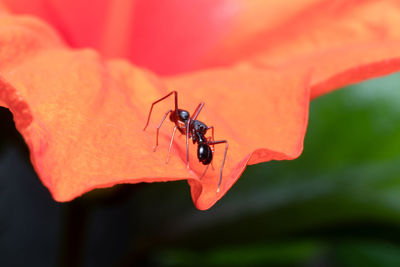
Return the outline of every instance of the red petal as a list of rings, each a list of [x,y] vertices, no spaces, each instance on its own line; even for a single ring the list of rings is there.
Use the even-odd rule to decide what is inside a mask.
[[[22,14],[32,14],[39,16],[52,24],[73,47],[92,47],[98,50],[103,56],[112,57],[125,57],[140,65],[162,74],[176,73],[192,69],[199,64],[206,53],[219,42],[224,35],[231,29],[234,18],[238,9],[238,2],[231,0],[170,0],[166,1],[152,0],[99,0],[94,4],[89,1],[69,0],[4,0],[9,4],[13,11]]]
[[[222,161],[225,147],[221,145],[216,147],[214,162],[215,170],[207,172],[201,181],[191,180],[192,197],[198,209],[206,209],[212,206],[217,200],[221,198],[240,176],[247,164],[254,164],[265,161],[276,160],[293,159],[299,156],[303,147],[303,140],[306,128],[308,116],[309,92],[309,74],[296,72],[292,69],[259,69],[245,65],[239,65],[228,70],[224,69],[207,71],[178,77],[168,81],[172,88],[180,88],[182,98],[190,98],[189,104],[181,105],[190,109],[194,109],[196,101],[204,100],[206,104],[198,119],[215,127],[215,140],[228,140],[229,147],[220,194],[216,194],[220,168]]]
[[[66,48],[45,25],[31,18],[2,17],[0,25],[7,25],[0,33],[2,43],[13,39],[12,44],[22,47],[33,44],[32,48],[21,52],[12,60],[6,52],[0,62],[11,62],[1,67],[2,79],[1,98],[14,113],[16,124],[30,148],[32,161],[41,179],[58,201],[70,200],[91,189],[115,184],[174,180],[191,178],[196,206],[201,209],[208,208],[225,193],[240,175],[249,159],[253,163],[267,159],[283,159],[294,158],[300,153],[305,129],[308,100],[307,85],[303,75],[294,75],[290,71],[280,70],[263,71],[247,66],[239,66],[228,70],[217,70],[170,81],[172,86],[178,84],[180,88],[180,105],[191,110],[203,99],[207,104],[199,118],[216,127],[216,137],[229,140],[230,145],[221,194],[216,194],[222,151],[219,146],[216,151],[215,170],[210,170],[200,182],[198,178],[203,171],[203,166],[198,163],[193,150],[191,157],[192,173],[186,170],[184,142],[182,138],[177,138],[175,151],[168,166],[165,161],[169,138],[168,125],[163,132],[159,150],[155,153],[151,152],[154,141],[154,126],[171,103],[163,103],[155,110],[149,132],[142,131],[150,104],[168,91],[151,74],[132,67],[123,61],[104,62],[91,50],[72,51]],[[250,85],[257,94],[248,94],[242,89]],[[196,89],[195,84],[205,88],[201,91]],[[237,125],[250,125],[247,130]],[[248,104],[256,108],[249,111]],[[250,153],[257,151],[250,159]],[[287,79],[282,79],[283,73]]]
[[[360,28],[364,21],[358,17],[374,11],[376,1],[354,2],[338,14],[321,4],[310,8],[299,1],[292,12],[293,20],[285,13],[281,20],[288,22],[306,21],[294,25],[293,30],[277,27],[278,15],[272,24],[254,24],[262,32],[249,31],[240,23],[235,35],[225,40],[233,40],[232,45],[213,60],[204,61],[202,67],[223,64],[241,63],[218,69],[211,69],[165,79],[166,87],[152,74],[134,67],[123,61],[106,61],[90,50],[71,50],[45,25],[31,18],[0,17],[0,69],[2,77],[0,84],[0,101],[12,110],[18,128],[24,137],[31,151],[32,161],[42,181],[59,201],[69,200],[91,189],[115,184],[190,179],[193,198],[198,208],[205,209],[213,205],[236,181],[246,165],[273,159],[291,159],[300,155],[307,119],[309,94],[308,89],[311,85],[315,96],[339,86],[399,69],[398,32],[397,25],[385,20],[379,21],[386,34],[381,40],[374,34],[376,27]],[[165,162],[172,124],[168,122],[162,130],[159,151],[152,153],[155,135],[154,128],[165,111],[172,107],[172,99],[157,106],[148,132],[142,131],[150,104],[173,89],[178,89],[180,106],[192,111],[202,99],[207,104],[198,119],[216,127],[216,139],[227,139],[230,145],[220,194],[216,194],[223,146],[217,146],[215,154],[215,170],[209,170],[206,176],[198,180],[205,167],[197,162],[195,148],[191,146],[191,171],[186,171],[184,138],[177,138],[172,157],[168,166]],[[399,8],[387,1],[377,11],[399,13]],[[350,31],[349,38],[337,33],[336,21]],[[268,8],[267,2],[259,1],[259,10]],[[321,24],[325,26],[321,40],[317,39]],[[305,24],[312,38],[304,37]]]
[[[213,50],[203,62],[203,66],[227,65],[243,60],[255,64],[259,67],[282,66],[297,66],[301,69],[313,69],[311,84],[311,96],[315,97],[340,87],[366,79],[391,73],[398,70],[400,53],[398,48],[400,44],[400,2],[395,0],[383,1],[376,0],[364,1],[335,1],[313,0],[299,0],[291,2],[289,7],[285,1],[243,1],[236,26],[229,36]]]

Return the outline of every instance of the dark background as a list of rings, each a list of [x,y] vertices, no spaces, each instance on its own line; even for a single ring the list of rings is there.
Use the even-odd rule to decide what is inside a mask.
[[[191,202],[189,188],[186,182],[127,185],[94,191],[69,203],[55,203],[37,177],[29,161],[29,151],[14,126],[11,113],[6,109],[0,108],[0,266],[214,266],[218,265],[235,266],[400,266],[400,75],[396,74],[339,90],[311,102],[309,125],[302,156],[294,161],[271,162],[250,166],[228,194],[208,211],[197,211]]]

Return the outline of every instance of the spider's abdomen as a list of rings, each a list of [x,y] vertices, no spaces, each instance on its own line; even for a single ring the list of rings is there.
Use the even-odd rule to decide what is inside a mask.
[[[205,144],[199,144],[197,154],[199,161],[205,165],[207,165],[211,163],[213,156],[212,151],[209,145]]]

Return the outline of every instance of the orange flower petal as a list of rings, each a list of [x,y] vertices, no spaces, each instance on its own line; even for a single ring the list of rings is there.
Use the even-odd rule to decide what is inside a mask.
[[[1,62],[10,62],[1,67],[1,98],[13,112],[17,127],[24,137],[30,149],[33,164],[41,179],[58,201],[66,201],[94,188],[109,186],[118,183],[129,183],[191,179],[192,191],[198,208],[207,209],[224,194],[240,175],[249,160],[254,163],[267,159],[289,159],[299,155],[305,130],[308,99],[307,82],[304,75],[293,75],[290,71],[278,70],[266,71],[243,65],[228,70],[218,70],[202,73],[182,79],[168,81],[171,87],[181,86],[180,104],[184,108],[193,109],[202,100],[206,101],[206,106],[200,116],[203,121],[216,127],[216,138],[228,139],[230,144],[221,194],[216,195],[222,151],[220,147],[216,147],[215,170],[210,169],[200,182],[198,177],[202,174],[204,167],[197,161],[195,149],[191,149],[191,172],[186,169],[185,145],[182,138],[177,138],[173,155],[167,166],[165,160],[171,126],[167,123],[160,139],[160,147],[156,153],[151,152],[155,137],[154,127],[171,103],[164,103],[156,108],[148,132],[142,131],[150,104],[168,91],[155,77],[122,61],[104,61],[92,50],[70,50],[42,23],[32,18],[1,16],[0,42],[10,44],[4,49],[10,49],[9,53],[4,53]],[[15,47],[30,48],[20,50],[17,57],[11,58],[11,43]],[[248,94],[242,89],[250,85],[258,94]],[[204,87],[204,91],[195,90],[194,83]],[[281,74],[287,72],[287,79],[283,80]],[[257,108],[248,110],[250,104]],[[250,128],[237,127],[248,124]]]
[[[51,23],[73,47],[93,47],[105,57],[123,57],[131,60],[138,65],[148,68],[158,73],[171,74],[189,70],[200,63],[203,56],[230,30],[237,11],[238,1],[234,0],[182,0],[161,1],[157,0],[98,0],[95,5],[89,1],[69,0],[4,0],[13,11],[19,14],[33,14]]]
[[[305,72],[300,73],[290,69],[275,69],[265,70],[246,65],[240,65],[228,69],[218,69],[180,76],[166,81],[173,88],[180,88],[182,98],[190,98],[189,103],[181,106],[194,110],[196,101],[205,100],[205,106],[200,114],[199,119],[215,127],[215,140],[228,140],[229,147],[220,194],[216,194],[220,168],[224,152],[224,145],[217,145],[214,160],[215,171],[208,171],[201,181],[195,180],[189,181],[193,199],[197,208],[206,209],[210,207],[227,192],[230,187],[236,182],[247,165],[266,161],[275,160],[293,159],[299,156],[303,147],[303,142],[308,116],[309,94],[309,75]]]
[[[0,42],[11,40],[13,45],[19,47],[37,47],[21,51],[19,55],[25,54],[24,60],[16,60],[15,64],[8,64],[1,67],[1,90],[0,98],[13,113],[17,128],[25,139],[30,149],[32,162],[43,183],[48,187],[57,201],[70,200],[91,189],[126,182],[163,181],[193,177],[180,161],[172,161],[167,169],[160,154],[152,152],[153,137],[142,131],[149,104],[159,93],[160,86],[152,82],[152,76],[146,72],[130,67],[128,72],[124,72],[126,63],[120,62],[106,62],[100,59],[96,53],[90,50],[73,51],[68,49],[57,39],[43,38],[43,32],[52,32],[47,26],[35,19],[0,16]],[[1,58],[1,63],[7,58],[8,53]]]
[[[228,49],[213,59],[204,60],[201,66],[230,65],[224,68],[206,69],[200,72],[184,74],[162,80],[148,72],[134,67],[124,61],[106,61],[91,50],[70,50],[47,25],[28,17],[0,16],[0,73],[0,102],[13,112],[17,127],[24,137],[31,151],[32,162],[41,179],[58,201],[66,201],[94,188],[110,186],[119,183],[133,183],[189,179],[195,204],[200,209],[208,209],[232,186],[247,165],[270,160],[292,159],[300,155],[307,121],[310,86],[314,96],[328,91],[338,86],[399,69],[397,27],[383,19],[379,33],[388,33],[381,40],[373,33],[377,26],[360,28],[365,22],[358,16],[372,13],[374,1],[354,2],[338,13],[314,1],[298,1],[281,19],[276,15],[273,24],[261,23],[258,17],[249,30],[238,22],[238,31],[220,44]],[[214,160],[215,170],[210,169],[200,181],[204,166],[197,162],[195,146],[191,145],[191,171],[186,170],[186,151],[183,136],[176,138],[170,162],[165,164],[172,126],[167,121],[161,130],[159,150],[155,153],[151,151],[156,138],[154,128],[167,109],[172,108],[172,99],[156,106],[148,131],[142,131],[150,104],[173,89],[179,89],[179,107],[192,111],[201,100],[207,102],[198,119],[215,127],[217,140],[226,139],[230,144],[220,193],[216,193],[224,145],[217,145]],[[335,28],[331,14],[338,14],[335,18],[342,27],[350,25],[349,38],[336,33],[342,28]],[[276,26],[298,21],[304,18],[304,23],[295,24],[291,30]],[[260,10],[269,7],[265,1],[255,2]],[[301,36],[306,25],[312,38]],[[391,12],[399,12],[392,2],[387,2]],[[369,10],[366,14],[356,9],[357,5],[362,10]],[[326,26],[327,32],[319,30],[321,25]],[[352,21],[349,15],[359,14]],[[324,32],[320,41],[318,32]],[[327,19],[317,12],[326,13]],[[355,34],[356,42],[350,37]]]
[[[236,25],[221,43],[211,51],[199,67],[228,65],[240,61],[251,62],[259,67],[284,66],[296,66],[301,69],[309,69],[313,70],[311,82],[311,94],[313,98],[337,88],[369,78],[387,74],[398,70],[400,53],[399,47],[400,43],[400,2],[395,0],[383,1],[376,0],[364,1],[295,0],[290,2],[290,6],[284,1],[269,1],[257,0],[255,1],[242,1]]]

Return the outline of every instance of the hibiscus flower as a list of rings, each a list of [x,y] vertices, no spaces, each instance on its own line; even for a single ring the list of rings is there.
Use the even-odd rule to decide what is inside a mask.
[[[400,68],[400,3],[396,1],[331,1],[313,0],[279,1],[210,0],[204,1],[160,1],[150,0],[124,1],[101,0],[94,5],[84,1],[14,0],[2,0],[0,8],[0,104],[10,109],[14,116],[15,123],[30,149],[32,163],[41,180],[57,201],[69,201],[92,189],[128,183],[188,180],[193,200],[198,209],[208,209],[230,189],[248,165],[273,160],[289,160],[301,155],[308,116],[308,108],[310,99],[346,85],[393,72]],[[190,150],[190,169],[186,169],[186,145],[184,136],[175,138],[169,163],[165,165],[173,124],[166,122],[161,130],[158,150],[154,153],[152,148],[155,142],[155,128],[165,112],[173,107],[173,100],[166,100],[155,107],[148,130],[143,132],[151,103],[173,90],[179,92],[179,107],[192,112],[202,100],[206,103],[198,119],[215,128],[215,140],[229,140],[229,148],[223,172],[221,191],[217,192],[225,146],[215,146],[213,165],[202,178],[204,166],[198,162],[194,145]]]

